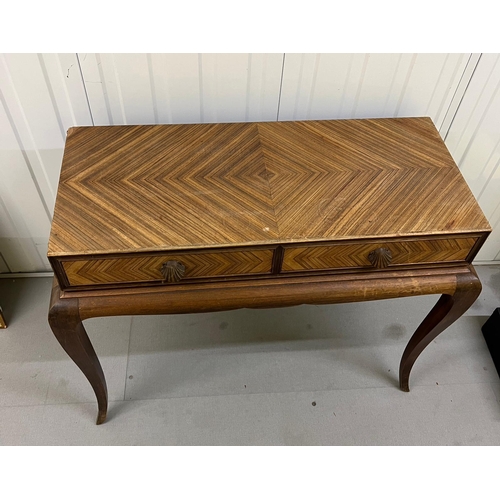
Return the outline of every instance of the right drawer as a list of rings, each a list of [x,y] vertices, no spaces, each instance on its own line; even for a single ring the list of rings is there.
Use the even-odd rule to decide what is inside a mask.
[[[322,245],[290,247],[285,249],[282,270],[285,272],[321,269],[362,268],[381,268],[395,265],[454,261],[464,261],[477,241],[476,237],[462,237],[464,238],[397,241],[373,243]]]

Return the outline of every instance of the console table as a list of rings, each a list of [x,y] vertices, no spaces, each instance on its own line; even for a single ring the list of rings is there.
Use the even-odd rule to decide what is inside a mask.
[[[74,127],[68,131],[47,255],[55,273],[48,319],[55,337],[91,383],[98,402],[97,425],[106,420],[107,392],[103,370],[82,324],[86,318],[115,315],[170,314],[362,301],[438,293],[442,296],[408,342],[400,363],[400,388],[408,392],[410,371],[419,354],[440,333],[470,308],[482,288],[471,262],[491,230],[488,223],[429,117],[415,118],[175,125]]]

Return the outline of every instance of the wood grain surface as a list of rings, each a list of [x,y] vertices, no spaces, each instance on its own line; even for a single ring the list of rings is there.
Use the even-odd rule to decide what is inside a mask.
[[[77,286],[104,283],[136,282],[147,281],[162,281],[164,277],[161,272],[162,265],[169,260],[176,260],[182,263],[185,267],[184,279],[214,276],[239,275],[265,273],[271,273],[273,254],[273,249],[236,252],[230,251],[215,253],[173,254],[146,257],[102,259],[67,261],[62,263],[70,285]]]
[[[429,117],[388,119],[212,124],[141,126],[77,127],[68,132],[48,251],[49,256],[106,254],[213,247],[227,247],[308,241],[333,241],[350,239],[489,232],[490,227]]]
[[[477,238],[462,238],[458,239],[442,239],[407,241],[361,244],[321,245],[289,248],[285,249],[282,271],[293,271],[309,269],[328,269],[358,267],[373,267],[368,258],[370,252],[379,248],[387,248],[392,254],[390,265],[407,264],[431,262],[464,261],[476,242]]]

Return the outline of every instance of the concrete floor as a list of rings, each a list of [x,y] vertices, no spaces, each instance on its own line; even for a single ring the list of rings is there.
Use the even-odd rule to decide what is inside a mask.
[[[107,377],[110,405],[107,423],[95,426],[96,404],[90,385],[54,339],[46,320],[52,278],[0,279],[0,299],[9,327],[0,331],[0,445],[500,445],[500,381],[479,329],[496,307],[500,307],[500,266],[477,266],[484,290],[474,306],[425,350],[412,371],[410,394],[399,391],[397,378],[399,359],[411,334],[439,297],[431,296],[328,306],[306,306],[269,310],[248,310],[190,315],[101,318],[84,322]]]

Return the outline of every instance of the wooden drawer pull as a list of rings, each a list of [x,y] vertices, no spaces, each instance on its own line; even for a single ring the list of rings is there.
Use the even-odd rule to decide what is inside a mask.
[[[185,265],[178,261],[172,260],[173,261],[168,261],[163,264],[161,270],[165,282],[172,283],[180,281],[183,277],[185,272]]]
[[[390,250],[386,248],[378,248],[378,249],[371,251],[368,256],[368,259],[374,268],[379,268],[379,269],[388,267],[390,264],[392,259],[392,255]]]

